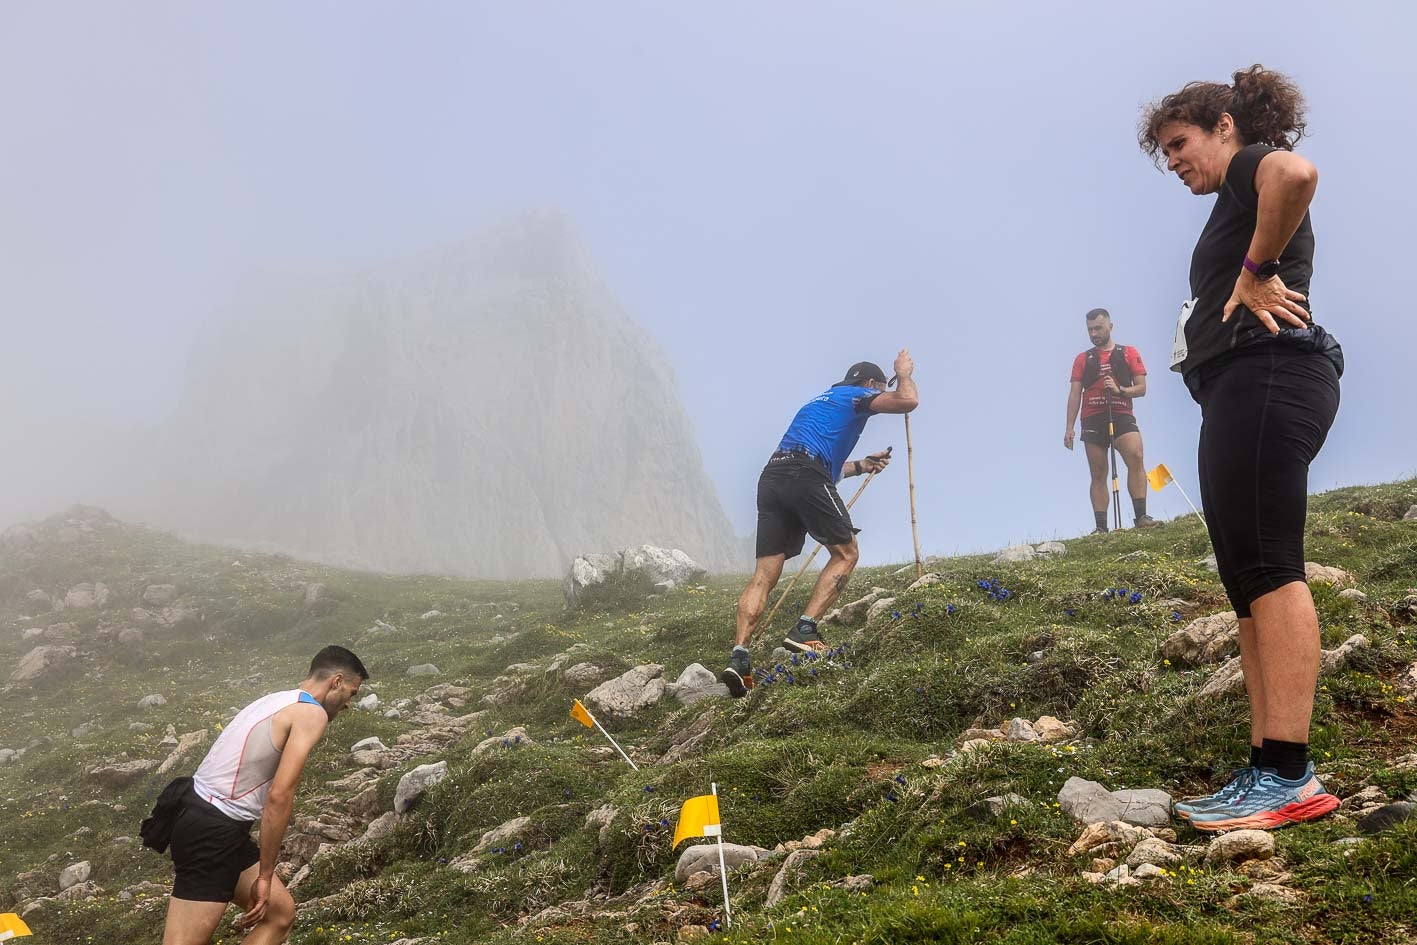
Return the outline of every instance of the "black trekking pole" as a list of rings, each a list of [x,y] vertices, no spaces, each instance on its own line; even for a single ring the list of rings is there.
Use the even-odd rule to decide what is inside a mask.
[[[1122,517],[1117,469],[1115,443],[1115,432],[1112,409],[1112,400],[1110,389],[1106,394],[1106,399],[1108,415],[1108,432],[1109,436],[1108,445],[1111,467],[1111,475],[1112,501],[1114,516],[1114,530],[1120,530],[1122,525]]]

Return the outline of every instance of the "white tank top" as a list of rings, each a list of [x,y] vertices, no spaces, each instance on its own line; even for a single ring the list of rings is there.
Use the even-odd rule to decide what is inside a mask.
[[[272,719],[279,711],[298,702],[321,705],[314,697],[300,689],[272,693],[256,700],[240,711],[216,740],[193,776],[193,786],[196,793],[226,815],[239,821],[255,821],[261,818],[268,793],[282,754],[272,741]]]

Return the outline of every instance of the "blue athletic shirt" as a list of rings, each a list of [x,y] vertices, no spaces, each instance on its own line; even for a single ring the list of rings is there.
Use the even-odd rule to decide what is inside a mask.
[[[778,450],[804,450],[825,461],[830,467],[831,480],[835,482],[840,479],[842,467],[855,447],[867,421],[871,417],[870,403],[882,392],[869,388],[846,385],[836,385],[814,399],[799,410],[779,444]]]

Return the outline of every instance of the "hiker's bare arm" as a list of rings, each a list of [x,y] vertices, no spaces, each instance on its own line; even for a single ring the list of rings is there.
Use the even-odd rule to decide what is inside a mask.
[[[894,364],[897,381],[896,389],[879,394],[871,401],[870,408],[872,412],[883,413],[904,414],[913,411],[918,405],[918,392],[913,379],[914,362],[907,349],[902,349],[896,357]]]
[[[1120,393],[1125,396],[1132,399],[1140,398],[1145,396],[1147,389],[1146,374],[1140,374],[1135,377],[1132,385],[1128,387],[1119,387]]]
[[[261,820],[259,872],[251,896],[251,906],[242,919],[243,926],[255,925],[264,915],[270,886],[284,834],[289,823],[295,794],[309,754],[324,732],[329,720],[323,708],[298,702],[292,709],[290,731],[285,741],[280,762],[272,781]]]
[[[1067,424],[1063,441],[1066,448],[1072,451],[1074,444],[1076,423],[1081,403],[1083,386],[1081,381],[1072,381],[1070,387],[1067,409]]]

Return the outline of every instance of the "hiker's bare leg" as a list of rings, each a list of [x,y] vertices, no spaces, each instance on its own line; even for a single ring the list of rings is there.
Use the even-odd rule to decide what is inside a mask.
[[[1108,451],[1105,445],[1086,442],[1084,444],[1091,477],[1089,491],[1093,512],[1108,511],[1109,501],[1107,478],[1108,468]]]
[[[1303,581],[1294,581],[1259,597],[1251,603],[1259,668],[1265,700],[1263,738],[1306,744],[1309,740],[1311,718],[1320,664],[1320,634],[1317,616],[1309,586]]]
[[[266,911],[260,922],[255,925],[242,941],[242,945],[281,945],[288,937],[296,915],[295,905],[289,892],[278,877],[274,877],[271,882]],[[239,876],[234,902],[244,910],[249,908],[251,888],[259,872],[259,864],[253,864]]]
[[[1261,745],[1266,725],[1264,675],[1259,664],[1259,654],[1255,633],[1255,622],[1252,617],[1239,619],[1239,642],[1241,663],[1251,714],[1250,745],[1257,748]]]
[[[764,612],[768,595],[779,581],[787,556],[779,554],[756,559],[754,574],[741,594],[738,602],[734,645],[746,647]]]
[[[820,573],[803,614],[818,621],[831,606],[849,581],[859,558],[859,546],[854,535],[849,543],[825,546],[831,557]]]
[[[1129,496],[1134,499],[1145,498],[1148,486],[1144,461],[1142,435],[1138,432],[1129,432],[1115,437],[1115,445],[1127,468],[1127,485]]]
[[[209,945],[213,934],[228,907],[228,903],[169,898],[166,916],[162,945]]]

